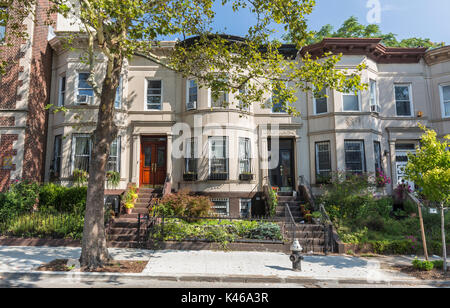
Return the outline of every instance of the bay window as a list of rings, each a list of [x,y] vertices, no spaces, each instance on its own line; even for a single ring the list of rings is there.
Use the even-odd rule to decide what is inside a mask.
[[[248,138],[239,138],[239,166],[240,174],[247,174],[251,173],[251,146],[250,139]]]
[[[146,102],[146,110],[162,110],[162,81],[160,80],[147,80]]]
[[[198,88],[197,81],[195,80],[188,80],[187,83],[186,103],[186,110],[193,110],[197,108],[198,94]]]
[[[228,142],[227,137],[209,137],[209,176],[211,180],[228,180]]]
[[[327,96],[326,98],[327,91],[326,89],[322,89],[322,91],[316,95],[314,95],[314,112],[316,115],[321,114],[327,113],[328,111],[327,100]]]
[[[89,82],[88,80],[90,75],[91,74],[86,72],[82,72],[78,74],[78,90],[76,104],[91,104],[93,103],[94,95],[94,91],[92,86]]]
[[[356,92],[351,92],[349,93],[343,93],[342,98],[343,96],[343,111],[360,111],[360,105],[359,100],[360,100],[359,96],[359,92],[355,93]]]
[[[444,86],[440,86],[440,94],[441,100],[442,116],[445,118],[450,117],[450,85],[446,85]]]

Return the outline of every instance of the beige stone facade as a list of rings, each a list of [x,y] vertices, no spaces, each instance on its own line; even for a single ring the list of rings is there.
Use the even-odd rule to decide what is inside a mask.
[[[450,133],[450,114],[445,112],[445,99],[450,91],[450,53],[448,47],[426,52],[422,49],[386,49],[376,40],[325,41],[310,49],[313,54],[333,49],[344,54],[338,68],[351,69],[364,62],[368,67],[363,72],[363,82],[373,85],[355,97],[327,89],[327,99],[316,100],[311,93],[298,93],[296,107],[302,114],[297,118],[262,107],[263,102],[255,102],[248,111],[242,112],[238,106],[239,102],[231,95],[227,95],[229,108],[214,108],[208,88],[196,87],[196,105],[189,105],[189,88],[192,83],[174,72],[138,56],[130,60],[124,69],[116,115],[120,137],[112,168],[120,172],[121,181],[118,189],[125,189],[130,182],[145,187],[148,181],[162,181],[154,178],[149,180],[143,170],[148,167],[151,173],[161,166],[174,191],[186,189],[227,203],[227,213],[239,215],[241,203],[250,200],[256,209],[259,205],[264,185],[280,186],[287,190],[296,188],[303,178],[314,186],[320,182],[318,173],[348,169],[374,173],[378,167],[394,180],[385,190],[390,192],[401,178],[401,159],[418,144],[421,134],[419,122],[438,131],[440,137]],[[84,142],[95,127],[97,98],[79,97],[83,90],[79,79],[88,68],[80,62],[80,50],[63,49],[58,36],[50,41],[53,51],[51,103],[60,106],[62,101],[68,110],[66,114],[49,114],[45,181],[57,180],[70,186],[72,173],[88,155],[88,143]],[[274,171],[268,166],[269,143],[278,134],[280,142],[280,159],[286,163]],[[199,154],[195,162],[188,165],[185,159],[192,152],[188,144],[191,137],[197,138],[193,144]],[[157,152],[151,152],[151,146],[159,143]],[[174,43],[166,42],[163,48],[172,48]],[[213,178],[214,170],[219,170],[219,177]],[[223,152],[227,161],[220,160]],[[99,76],[103,67],[98,66]]]

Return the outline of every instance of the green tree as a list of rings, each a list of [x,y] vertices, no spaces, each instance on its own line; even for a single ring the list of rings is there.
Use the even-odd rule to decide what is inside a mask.
[[[444,46],[444,43],[436,43],[427,38],[416,38],[416,37],[404,39],[399,41],[396,34],[392,33],[383,34],[378,24],[370,24],[366,26],[360,23],[356,16],[352,16],[344,21],[341,27],[336,32],[331,24],[324,25],[319,31],[312,31],[311,35],[307,41],[308,44],[312,44],[320,42],[325,38],[337,37],[350,38],[381,38],[384,45],[388,47],[396,47],[413,48],[418,47],[435,48]],[[291,41],[291,31],[283,37],[287,41]]]
[[[309,54],[299,59],[286,59],[280,52],[281,42],[271,39],[274,24],[282,24],[291,34],[292,42],[300,49],[310,36],[305,17],[311,13],[315,4],[315,0],[251,0],[221,0],[222,5],[232,4],[234,11],[249,10],[255,15],[255,22],[242,40],[228,37],[215,32],[210,27],[217,13],[213,9],[215,0],[48,0],[53,4],[49,13],[57,12],[69,18],[74,16],[83,29],[79,35],[88,39],[85,58],[92,69],[89,80],[100,102],[97,123],[93,136],[93,140],[81,258],[81,264],[90,268],[102,266],[109,258],[104,227],[103,203],[106,168],[111,143],[116,137],[118,130],[114,122],[114,99],[125,61],[139,55],[181,74],[185,77],[196,77],[201,86],[211,88],[212,94],[217,97],[221,91],[232,92],[242,101],[242,109],[255,102],[269,108],[278,103],[291,115],[299,115],[294,104],[297,91],[313,91],[317,94],[324,88],[330,88],[345,92],[362,90],[367,87],[361,83],[360,73],[364,66],[359,66],[353,71],[335,69],[342,56],[328,54],[322,59],[313,59]],[[175,35],[183,39],[169,55],[160,56],[157,52],[161,37]],[[105,56],[102,83],[95,84],[93,65],[100,59],[95,56],[98,50]],[[263,96],[276,88],[277,94],[269,104]],[[31,7],[36,0],[15,0]]]
[[[420,126],[425,132],[421,139],[421,144],[414,155],[408,154],[409,161],[405,168],[405,173],[408,180],[412,181],[421,189],[424,196],[429,200],[440,204],[441,212],[441,225],[444,263],[444,270],[447,271],[446,258],[446,245],[445,230],[444,207],[448,206],[450,201],[450,151],[448,150],[450,135],[445,136],[443,141],[438,141],[436,131]]]

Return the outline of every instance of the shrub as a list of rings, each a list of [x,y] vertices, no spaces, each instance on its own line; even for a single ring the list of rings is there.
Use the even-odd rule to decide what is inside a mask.
[[[87,187],[66,187],[50,183],[51,184],[46,184],[41,187],[39,196],[40,200],[39,205],[39,210],[41,211],[54,213],[58,212],[73,213],[78,213],[83,214],[86,206]]]
[[[187,190],[182,190],[175,194],[170,194],[162,198],[160,202],[154,210],[157,215],[171,216],[190,217],[206,217],[212,214],[212,210],[213,204],[208,197],[202,196],[193,196],[189,194]]]
[[[423,271],[431,271],[434,267],[434,263],[430,261],[424,261],[418,260],[417,258],[411,262],[414,268]]]
[[[31,212],[35,206],[37,206],[39,199],[39,184],[32,182],[25,181],[12,184],[8,192],[3,193],[1,198],[0,215],[0,220],[4,220],[12,216]]]

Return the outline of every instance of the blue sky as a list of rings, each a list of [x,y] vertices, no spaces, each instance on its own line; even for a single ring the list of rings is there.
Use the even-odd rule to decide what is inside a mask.
[[[438,42],[444,42],[450,45],[450,19],[448,15],[450,11],[450,0],[379,0],[382,8],[381,13],[381,21],[379,24],[383,32],[387,33],[392,32],[398,35],[399,39],[411,37],[420,37],[429,38],[433,41]],[[364,24],[368,24],[367,19],[367,15],[369,11],[367,7],[368,0],[316,0],[317,4],[315,10],[309,17],[309,25],[311,30],[319,30],[323,24],[331,24],[337,29],[342,23],[345,20],[352,15],[358,17],[359,21]],[[252,15],[248,12],[244,11],[237,13],[233,13],[230,7],[223,8],[219,4],[214,29],[231,34],[240,35],[245,34],[249,26],[253,24],[254,20]],[[276,36],[281,36],[281,32]]]

